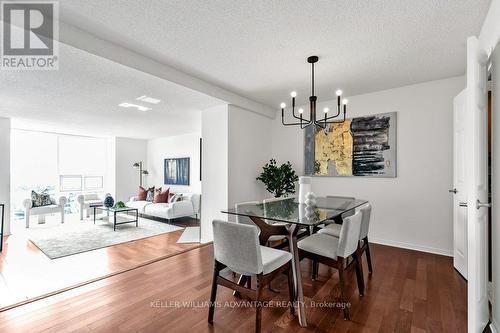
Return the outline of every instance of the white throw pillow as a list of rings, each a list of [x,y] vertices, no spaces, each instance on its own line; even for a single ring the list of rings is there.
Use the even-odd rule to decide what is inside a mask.
[[[169,203],[173,203],[178,201],[182,201],[183,199],[183,195],[181,194],[175,194],[170,198]]]

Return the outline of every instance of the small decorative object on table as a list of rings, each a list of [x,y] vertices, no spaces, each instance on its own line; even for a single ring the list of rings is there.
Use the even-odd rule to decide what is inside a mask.
[[[112,196],[107,196],[104,200],[104,206],[110,208],[111,206],[112,208],[114,204],[114,200]]]
[[[316,198],[313,192],[308,192],[305,197],[306,198],[305,202],[306,206],[310,207],[314,207],[316,204]]]
[[[306,194],[311,191],[311,187],[312,177],[306,176],[303,176],[299,177],[299,196],[298,200],[299,204],[304,204],[306,199]]]
[[[126,208],[126,206],[124,202],[123,201],[119,201],[115,204],[114,208],[120,209],[121,208]]]

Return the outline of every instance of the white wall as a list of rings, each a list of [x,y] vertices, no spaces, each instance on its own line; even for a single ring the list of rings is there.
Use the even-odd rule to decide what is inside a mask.
[[[201,243],[212,241],[213,237],[212,224],[212,220],[217,219],[227,219],[227,216],[219,211],[228,207],[228,106],[224,105],[215,107],[202,111],[202,134],[203,141],[202,158],[202,186],[201,215]]]
[[[261,200],[268,197],[273,197],[265,189],[264,185],[256,180],[262,169],[262,166],[272,158],[272,127],[273,123],[270,118],[264,116],[238,107],[233,105],[229,105],[229,165],[228,174],[229,196],[229,205],[232,206],[236,203],[253,200]]]
[[[117,137],[115,140],[116,143],[115,148],[116,159],[115,160],[116,165],[115,182],[116,186],[115,197],[115,201],[122,201],[127,202],[131,196],[137,196],[139,184],[139,173],[138,169],[133,168],[133,163],[141,161],[146,162],[147,158],[147,140],[136,139]],[[147,169],[147,163],[143,166]]]
[[[448,255],[452,255],[452,220],[451,197],[447,190],[452,187],[452,111],[453,99],[465,86],[465,77],[456,77],[357,96],[349,97],[348,117],[397,111],[397,136],[397,178],[341,177],[314,177],[313,182],[313,190],[318,195],[341,195],[358,197],[369,200],[373,206],[370,234],[371,241],[381,243]],[[285,127],[281,125],[281,119],[276,119],[273,128],[273,154],[279,162],[290,160],[301,175],[304,171],[304,159],[303,155],[304,139],[303,130],[295,127]]]
[[[10,157],[10,134],[11,128],[10,119],[6,118],[0,118],[0,154],[1,158],[0,169],[0,203],[5,203],[4,222],[4,235],[10,234]]]
[[[147,182],[148,186],[160,186],[164,189],[169,188],[174,192],[184,192],[201,193],[201,182],[199,177],[200,167],[199,140],[202,133],[191,133],[188,134],[155,139],[147,141],[147,162],[149,174],[147,178]],[[176,185],[164,185],[164,158],[180,158],[183,157],[190,157],[190,186]]]

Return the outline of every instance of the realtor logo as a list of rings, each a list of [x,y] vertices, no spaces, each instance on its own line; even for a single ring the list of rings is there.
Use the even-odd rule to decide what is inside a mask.
[[[1,1],[1,18],[2,22],[1,41],[1,57],[0,68],[6,70],[51,70],[58,69],[58,2],[49,1]]]

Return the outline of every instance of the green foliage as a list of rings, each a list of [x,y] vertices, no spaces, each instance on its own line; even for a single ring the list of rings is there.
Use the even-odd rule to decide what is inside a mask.
[[[119,201],[115,204],[114,208],[126,208],[126,206],[124,202],[123,201]]]
[[[266,163],[263,167],[263,171],[256,179],[262,182],[266,186],[266,190],[271,193],[277,198],[282,196],[286,197],[290,194],[295,193],[295,182],[299,179],[289,161],[279,166],[277,166],[275,159],[271,159],[270,162]]]

